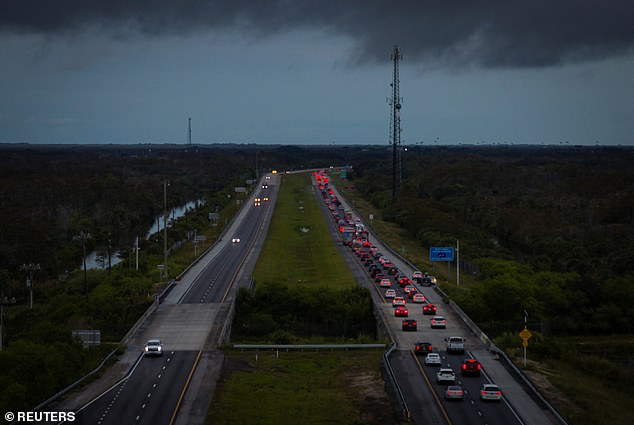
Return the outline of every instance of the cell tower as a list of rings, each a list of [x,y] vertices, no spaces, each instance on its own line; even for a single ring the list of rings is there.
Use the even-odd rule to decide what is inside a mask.
[[[390,143],[392,147],[393,160],[392,161],[392,198],[394,200],[399,189],[401,177],[401,172],[400,167],[401,163],[400,159],[401,153],[401,138],[400,113],[402,105],[402,99],[399,92],[399,60],[403,60],[403,56],[398,47],[399,46],[395,46],[390,58],[393,62],[393,82],[391,83],[392,91],[392,96],[389,102],[391,107],[390,122]]]
[[[191,138],[191,118],[189,118],[188,121],[188,144],[190,147],[192,143]]]

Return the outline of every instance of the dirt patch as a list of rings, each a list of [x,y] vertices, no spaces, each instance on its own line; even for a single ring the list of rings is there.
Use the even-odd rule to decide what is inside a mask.
[[[384,382],[379,375],[371,373],[362,373],[343,377],[348,381],[350,386],[358,395],[358,399],[360,404],[361,416],[363,422],[369,424],[395,424],[399,422],[396,419],[396,414],[390,401],[389,397],[384,388]]]
[[[248,360],[241,358],[226,356],[223,369],[223,374],[227,375],[232,372],[251,372],[257,370]]]
[[[580,409],[561,391],[552,384],[549,377],[554,376],[555,372],[546,368],[543,364],[529,360],[527,363],[527,369],[522,370],[524,373],[540,392],[544,397],[548,401],[559,410],[577,411],[580,412]],[[521,359],[515,359],[516,363],[522,361]]]

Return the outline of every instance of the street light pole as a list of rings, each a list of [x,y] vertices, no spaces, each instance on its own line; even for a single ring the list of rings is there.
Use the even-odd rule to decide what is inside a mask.
[[[29,308],[32,309],[33,307],[33,273],[41,269],[39,264],[30,263],[29,265],[25,264],[21,265],[20,269],[27,272],[26,286],[29,290],[30,297]]]

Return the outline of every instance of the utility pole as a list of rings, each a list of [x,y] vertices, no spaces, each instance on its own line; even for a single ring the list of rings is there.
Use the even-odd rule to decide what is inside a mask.
[[[460,255],[459,244],[459,240],[457,240],[456,252],[457,258],[457,271],[456,269],[457,277],[457,286],[459,286],[460,282]]]
[[[33,307],[33,272],[41,270],[40,265],[38,264],[31,263],[29,264],[24,264],[20,266],[20,270],[27,272],[26,285],[29,290],[30,296],[30,300],[29,305],[31,310]]]
[[[166,282],[168,279],[167,252],[167,221],[168,217],[167,206],[167,188],[168,184],[167,180],[164,180],[164,267],[163,271]]]
[[[390,120],[390,143],[392,147],[392,199],[394,200],[399,189],[400,184],[401,172],[400,167],[401,143],[400,132],[401,134],[400,115],[402,98],[400,96],[399,81],[399,60],[403,60],[403,56],[397,45],[390,56],[393,63],[393,80],[391,84],[392,90],[392,96],[390,100],[391,111]]]
[[[190,146],[190,148],[192,143],[191,138],[191,116],[188,120],[188,146]]]
[[[2,293],[0,293],[0,352],[3,348],[3,340],[4,324],[3,320],[4,314],[4,305],[11,305],[16,303],[15,297],[10,298]]]
[[[91,234],[82,230],[79,234],[73,237],[73,240],[81,240],[82,244],[83,256],[84,282],[85,286],[85,292],[86,298],[88,295],[87,272],[86,257],[86,241],[91,238]]]

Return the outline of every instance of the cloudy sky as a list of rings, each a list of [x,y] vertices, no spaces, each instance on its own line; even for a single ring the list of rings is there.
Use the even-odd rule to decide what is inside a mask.
[[[192,119],[193,143],[387,144],[389,135],[389,104],[392,67],[389,54],[397,44],[405,56],[400,65],[403,144],[516,143],[634,145],[634,3],[630,0],[399,0],[248,0],[0,0],[0,142],[61,143],[186,143],[188,117]]]

